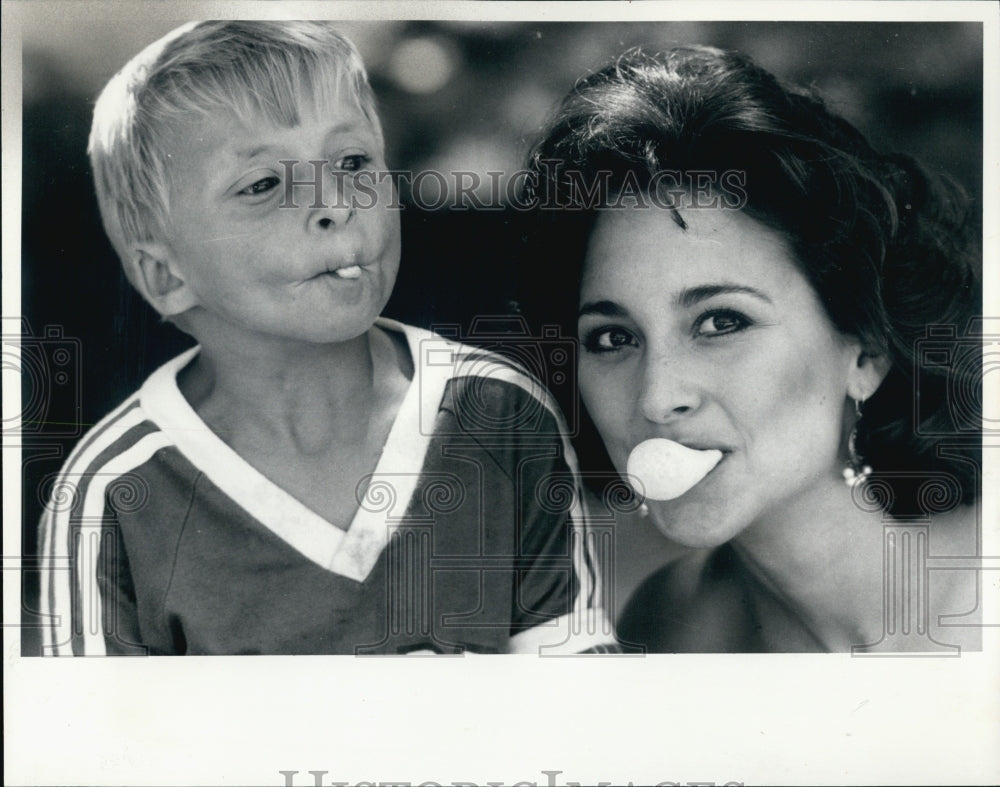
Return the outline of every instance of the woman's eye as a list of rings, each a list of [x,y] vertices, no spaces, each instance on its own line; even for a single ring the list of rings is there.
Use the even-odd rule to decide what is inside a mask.
[[[700,317],[695,326],[695,335],[710,337],[734,333],[742,330],[750,325],[750,321],[740,313],[726,310],[710,312]]]
[[[278,186],[281,181],[276,177],[270,176],[258,180],[238,192],[241,194],[253,196],[264,194],[272,190]]]
[[[359,171],[365,167],[371,160],[367,154],[358,153],[360,154],[353,154],[340,158],[335,165],[337,169],[354,172]]]
[[[605,353],[616,352],[626,347],[637,345],[637,341],[631,332],[622,328],[605,328],[595,330],[587,334],[583,343],[586,350],[593,353]]]

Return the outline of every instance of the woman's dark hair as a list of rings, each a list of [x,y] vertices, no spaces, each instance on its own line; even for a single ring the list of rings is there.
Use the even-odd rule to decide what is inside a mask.
[[[655,56],[632,49],[601,71],[580,80],[563,102],[549,128],[530,156],[527,196],[538,218],[527,255],[534,269],[519,299],[529,321],[558,322],[573,332],[580,271],[588,237],[599,209],[609,209],[625,193],[662,205],[663,188],[699,189],[717,204],[742,211],[783,234],[836,327],[890,358],[891,368],[880,389],[865,403],[856,443],[890,514],[907,517],[927,510],[929,494],[969,503],[979,494],[981,383],[980,279],[981,261],[969,198],[953,183],[929,175],[908,156],[878,154],[851,124],[831,113],[812,91],[786,87],[743,55],[707,47],[682,47]],[[685,226],[677,211],[667,211],[672,219]]]

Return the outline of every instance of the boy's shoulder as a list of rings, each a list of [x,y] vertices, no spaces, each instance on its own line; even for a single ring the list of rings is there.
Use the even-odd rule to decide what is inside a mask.
[[[415,366],[421,370],[428,370],[452,377],[503,375],[506,370],[512,377],[519,375],[530,378],[534,377],[523,362],[519,362],[512,354],[505,354],[503,350],[505,344],[500,338],[479,344],[472,344],[459,338],[452,333],[422,328],[380,316],[375,324],[384,330],[397,332],[404,336],[412,353]]]
[[[406,337],[411,351],[423,406],[437,404],[438,409],[448,411],[457,419],[464,434],[490,435],[496,437],[527,434],[552,436],[565,434],[566,427],[561,411],[545,384],[528,366],[537,367],[540,363],[533,357],[531,344],[513,344],[508,348],[502,339],[487,342],[484,346],[468,344],[454,337],[388,320],[381,319],[377,324],[385,329],[401,331]]]
[[[176,409],[176,374],[197,354],[197,348],[191,348],[170,359],[149,375],[139,388],[126,397],[122,402],[90,427],[78,441],[63,464],[63,476],[94,473],[96,468],[123,467],[140,454],[153,452],[171,443],[164,422],[164,413]]]

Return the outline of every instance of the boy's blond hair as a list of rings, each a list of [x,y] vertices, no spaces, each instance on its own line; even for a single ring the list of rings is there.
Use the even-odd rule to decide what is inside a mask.
[[[132,258],[134,244],[156,239],[167,225],[169,214],[169,156],[165,142],[181,122],[224,111],[248,123],[267,121],[280,126],[295,126],[304,101],[321,102],[346,88],[382,138],[373,95],[360,54],[352,43],[326,22],[209,21],[184,25],[144,49],[111,79],[96,102],[88,149],[103,224],[130,281],[135,282],[136,264]]]

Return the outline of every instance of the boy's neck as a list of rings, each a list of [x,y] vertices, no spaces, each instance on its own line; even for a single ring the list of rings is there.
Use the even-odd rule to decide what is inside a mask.
[[[222,349],[211,338],[201,343],[202,349],[195,361],[177,377],[179,388],[192,407],[220,437],[231,444],[249,423],[257,434],[267,434],[271,440],[287,440],[306,454],[320,450],[332,440],[342,444],[362,440],[369,427],[369,420],[378,400],[378,390],[400,376],[412,376],[403,365],[392,341],[383,330],[373,327],[366,333],[345,342],[327,344],[263,342],[256,345]]]

